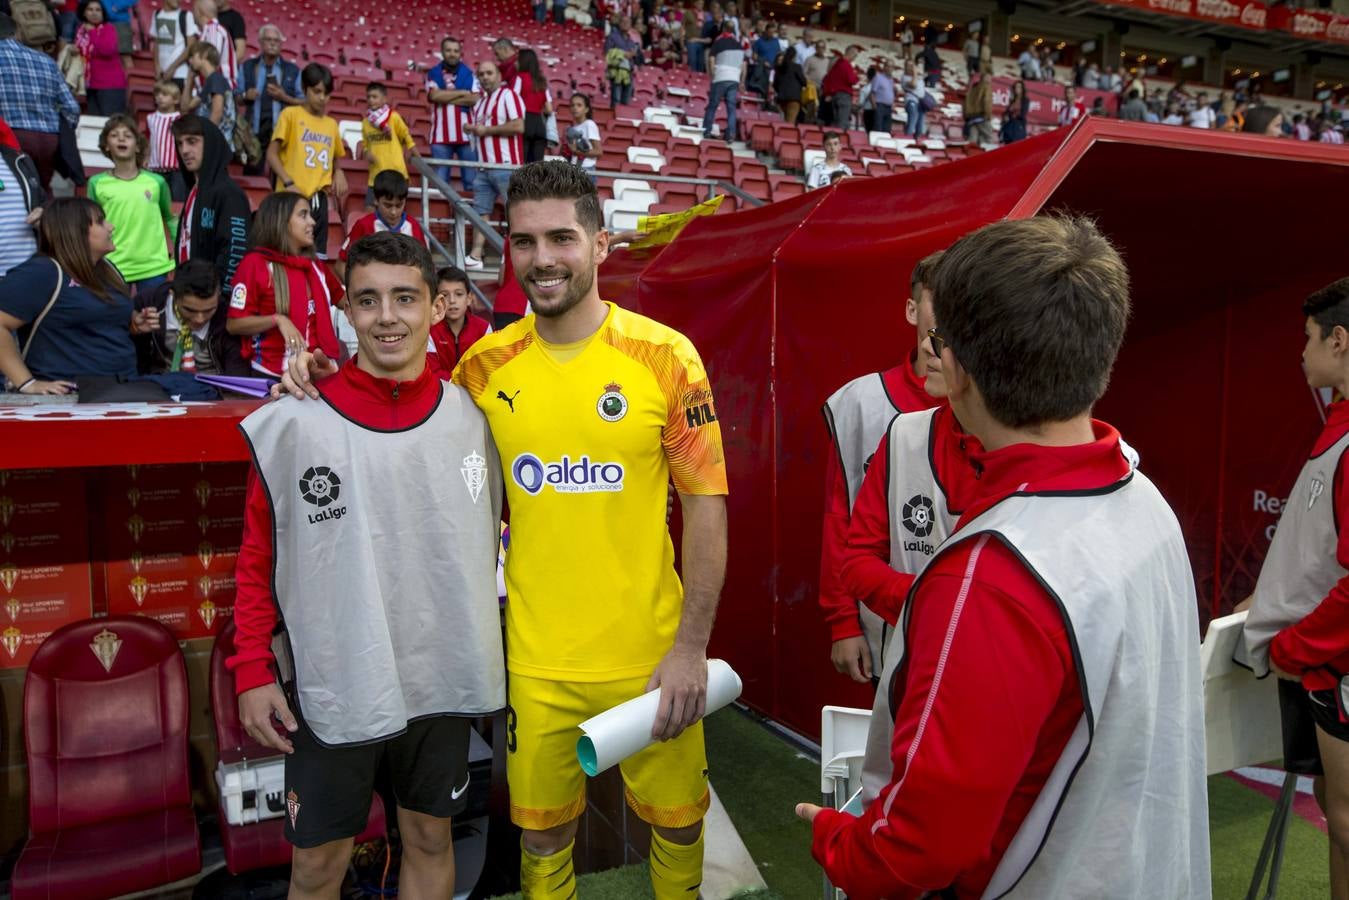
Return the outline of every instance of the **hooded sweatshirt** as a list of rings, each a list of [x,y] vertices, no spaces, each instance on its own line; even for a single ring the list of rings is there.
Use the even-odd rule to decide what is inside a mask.
[[[344,294],[341,284],[323,262],[309,257],[286,255],[267,248],[258,248],[248,253],[240,264],[234,278],[229,305],[228,317],[271,316],[278,312],[273,272],[276,268],[286,273],[288,292],[289,318],[306,340],[307,350],[322,349],[331,360],[340,360],[341,346],[333,326],[332,306]],[[284,370],[286,349],[280,329],[274,328],[245,341],[242,348],[243,355],[254,367],[278,376]]]
[[[246,251],[251,209],[246,195],[226,171],[233,153],[224,135],[213,123],[203,119],[204,147],[202,164],[198,174],[189,173],[180,158],[179,167],[190,189],[188,200],[182,210],[176,241],[175,261],[180,263],[190,259],[207,259],[215,264],[222,285],[230,284]]]

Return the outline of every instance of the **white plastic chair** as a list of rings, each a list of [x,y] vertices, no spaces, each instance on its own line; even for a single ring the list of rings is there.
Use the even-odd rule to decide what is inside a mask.
[[[650,183],[644,180],[623,178],[614,178],[612,185],[613,195],[614,199],[621,199],[628,191],[646,191],[648,192],[652,190]]]
[[[611,232],[632,231],[637,229],[640,218],[648,214],[644,211],[621,209],[617,209],[612,211],[608,219],[608,228]]]
[[[358,121],[339,121],[339,134],[344,144],[346,144],[353,159],[357,158],[358,147],[362,139],[362,124]]]
[[[823,150],[815,149],[804,150],[803,159],[804,170],[809,173],[816,162],[823,160],[825,158],[825,154]]]

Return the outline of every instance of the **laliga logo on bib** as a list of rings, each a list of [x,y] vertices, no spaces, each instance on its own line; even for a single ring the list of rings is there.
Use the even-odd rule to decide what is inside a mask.
[[[530,452],[517,457],[511,467],[512,478],[518,486],[530,495],[538,495],[546,485],[560,493],[622,492],[625,471],[622,465],[617,463],[592,462],[587,454],[574,461],[566,454],[557,462],[544,462]]]
[[[341,479],[327,466],[315,466],[306,470],[299,480],[300,495],[303,500],[319,508],[321,512],[309,515],[308,520],[312,525],[322,521],[339,519],[346,511],[346,507],[329,508],[337,499],[340,494]]]

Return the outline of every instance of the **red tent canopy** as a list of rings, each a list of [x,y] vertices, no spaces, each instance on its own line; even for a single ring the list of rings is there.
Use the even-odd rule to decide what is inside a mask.
[[[1301,376],[1302,297],[1346,273],[1331,206],[1349,190],[1349,152],[1342,147],[1089,118],[1078,125],[948,165],[882,179],[854,179],[771,206],[696,220],[663,252],[644,257],[620,251],[601,271],[606,296],[672,325],[695,341],[711,374],[730,472],[731,562],[712,647],[744,676],[748,704],[806,734],[817,735],[821,704],[870,705],[869,692],[834,673],[816,594],[827,438],[819,408],[828,394],[854,376],[893,365],[912,351],[915,334],[902,318],[912,267],[919,259],[988,222],[1060,210],[1093,216],[1124,253],[1133,277],[1134,315],[1110,390],[1098,409],[1141,452],[1141,465],[1174,506],[1186,533],[1206,619],[1250,593],[1279,508],[1319,427],[1318,404]]]

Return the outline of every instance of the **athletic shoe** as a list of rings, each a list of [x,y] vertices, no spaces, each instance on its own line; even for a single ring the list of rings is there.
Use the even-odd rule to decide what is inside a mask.
[[[480,270],[484,268],[484,264],[482,260],[476,258],[470,255],[466,255],[464,262],[464,268],[467,270]]]

